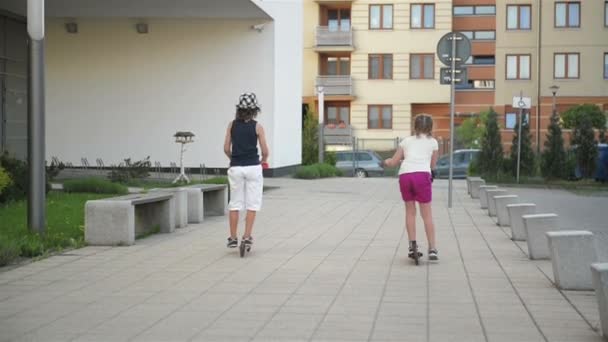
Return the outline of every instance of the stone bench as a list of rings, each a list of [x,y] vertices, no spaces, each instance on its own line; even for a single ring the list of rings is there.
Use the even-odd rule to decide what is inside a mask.
[[[228,207],[228,190],[227,185],[221,184],[197,184],[186,187],[188,193],[188,197],[193,199],[188,201],[188,217],[194,220],[200,220],[197,222],[202,222],[203,218],[209,216],[221,216],[225,215]],[[200,197],[202,193],[202,198]]]
[[[557,231],[547,233],[550,253],[555,283],[558,288],[565,290],[593,290],[591,274],[588,268],[591,264],[599,261],[594,234],[588,231]]]
[[[85,241],[91,245],[132,245],[138,235],[150,232],[153,228],[158,227],[161,233],[169,233],[175,230],[175,204],[174,195],[170,193],[154,192],[154,193],[130,195],[98,200],[87,201],[85,207]]]
[[[485,180],[479,178],[477,179],[471,179],[469,182],[469,195],[470,193],[472,199],[478,199],[480,195],[480,186],[485,185]]]
[[[549,214],[534,214],[522,216],[526,232],[529,258],[534,260],[539,259],[548,259],[550,256],[546,233],[552,231],[558,231],[558,215],[551,213]]]
[[[488,199],[486,194],[487,190],[498,189],[498,187],[493,185],[482,185],[480,186],[479,187],[479,195],[480,205],[481,209],[487,209],[488,207]]]
[[[187,226],[189,222],[188,217],[188,199],[189,201],[187,190],[184,188],[159,188],[150,190],[150,192],[161,192],[173,194],[175,202],[175,228],[183,228]]]
[[[594,287],[599,309],[600,322],[600,326],[602,331],[603,336],[608,339],[608,263],[596,263],[591,265],[592,281]]]
[[[488,211],[488,215],[491,217],[495,217],[497,214],[496,203],[493,197],[496,196],[506,195],[508,194],[506,190],[502,189],[491,189],[486,191],[486,193],[488,208],[487,206]]]
[[[519,197],[516,195],[502,195],[500,196],[494,196],[493,199],[495,203],[496,211],[497,215],[497,225],[502,227],[509,226],[510,222],[509,215],[507,209],[507,205],[514,204],[519,201]]]
[[[516,204],[510,204],[506,206],[507,208],[511,230],[511,239],[515,241],[525,241],[527,238],[526,232],[523,219],[523,216],[533,214],[536,212],[536,205],[532,203],[520,203]]]

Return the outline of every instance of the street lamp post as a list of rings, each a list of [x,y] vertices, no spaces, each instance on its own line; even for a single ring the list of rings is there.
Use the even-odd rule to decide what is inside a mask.
[[[558,89],[559,91],[559,86],[555,85],[553,85],[549,88],[551,91],[553,96],[552,103],[552,115],[556,115],[557,111],[556,106],[556,96]]]
[[[319,125],[318,136],[318,162],[323,164],[324,160],[324,136],[323,132],[324,118],[324,86],[317,86],[318,100],[318,104],[319,108],[318,113],[318,121]]]
[[[44,41],[44,0],[27,0],[27,29],[29,37],[29,59],[28,67],[29,71],[28,86],[28,161],[29,169],[28,208],[28,225],[30,230],[43,233],[46,225],[45,213],[46,195],[45,130],[45,90]]]

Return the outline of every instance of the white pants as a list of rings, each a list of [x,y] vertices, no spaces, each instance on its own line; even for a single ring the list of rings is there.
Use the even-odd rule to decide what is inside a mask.
[[[246,209],[250,211],[259,211],[262,205],[263,183],[262,165],[255,165],[253,166],[242,166],[230,167],[228,170],[228,176],[230,187],[230,196],[229,211],[238,211]]]

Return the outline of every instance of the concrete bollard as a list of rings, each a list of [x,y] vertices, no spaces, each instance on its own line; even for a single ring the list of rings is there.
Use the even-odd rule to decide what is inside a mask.
[[[472,199],[478,199],[480,195],[480,186],[486,185],[485,184],[485,180],[478,178],[479,179],[474,179],[470,180],[470,194]]]
[[[488,207],[488,214],[490,217],[494,217],[497,215],[496,204],[493,197],[496,196],[507,195],[507,191],[503,189],[494,189],[490,190],[487,190],[486,192]]]
[[[525,241],[527,238],[526,232],[522,216],[527,215],[534,214],[536,211],[536,205],[532,203],[520,203],[516,204],[510,204],[506,206],[507,208],[511,230],[511,239],[515,241]]]
[[[488,205],[486,191],[493,189],[497,189],[499,187],[492,185],[483,185],[479,186],[479,195],[480,205],[481,209],[487,209]]]
[[[588,270],[590,264],[599,262],[594,234],[588,231],[559,231],[557,232],[548,232],[547,234],[555,284],[561,289],[566,290],[593,290],[591,274]]]
[[[603,336],[608,339],[608,263],[596,263],[591,265],[592,281],[594,287],[599,309],[600,323],[601,328]]]
[[[500,196],[494,196],[493,198],[495,202],[496,211],[497,215],[497,225],[502,227],[510,225],[509,214],[508,216],[507,205],[518,203],[519,197],[516,195],[502,195]]]
[[[529,258],[534,260],[539,259],[548,259],[550,256],[546,233],[551,231],[555,231],[559,230],[557,221],[558,215],[551,213],[549,214],[541,214],[523,215],[523,219],[527,237],[528,253]]]

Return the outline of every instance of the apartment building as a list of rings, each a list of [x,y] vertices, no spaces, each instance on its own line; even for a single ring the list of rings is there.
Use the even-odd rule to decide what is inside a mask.
[[[307,108],[319,111],[315,87],[322,84],[325,95],[325,123],[343,122],[351,124],[357,137],[364,139],[387,139],[411,135],[413,116],[422,113],[431,114],[435,120],[435,133],[446,150],[449,133],[449,87],[438,84],[440,63],[435,56],[436,45],[441,36],[453,30],[462,32],[472,40],[472,57],[467,61],[468,83],[458,86],[456,93],[456,124],[492,106],[499,114],[505,148],[510,145],[517,116],[511,99],[520,94],[532,98],[532,108],[524,115],[530,121],[534,144],[542,145],[552,108],[553,96],[551,86],[559,86],[556,96],[557,108],[560,112],[580,103],[595,103],[608,111],[608,1],[500,0],[454,0],[450,1],[404,0],[358,0],[346,1],[306,0],[304,6],[304,55],[303,102]]]

